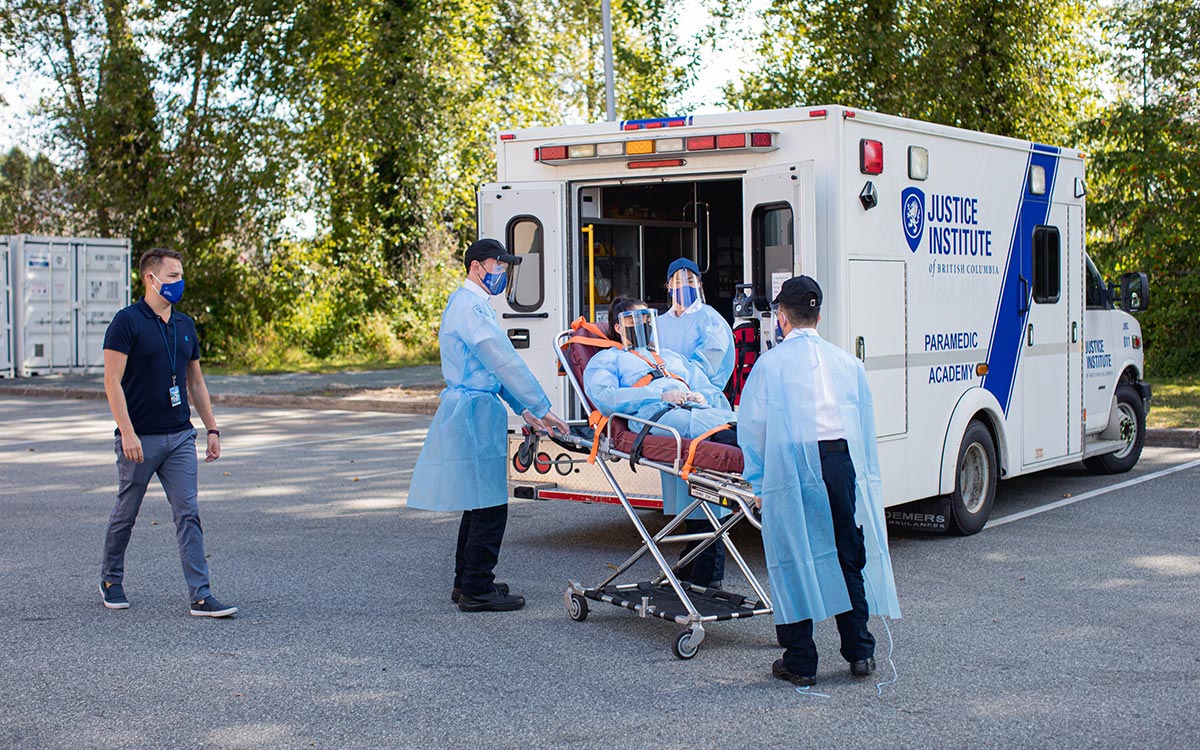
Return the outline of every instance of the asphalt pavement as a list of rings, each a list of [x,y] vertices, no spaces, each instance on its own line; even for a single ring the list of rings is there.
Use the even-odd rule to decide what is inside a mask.
[[[126,583],[131,609],[104,610],[97,589],[102,537],[116,486],[111,419],[102,400],[68,401],[0,394],[0,748],[483,748],[601,747],[1196,748],[1200,730],[1200,450],[1149,448],[1131,474],[1098,478],[1075,466],[1002,483],[991,527],[967,539],[893,532],[892,553],[904,618],[890,623],[896,680],[887,661],[888,634],[878,617],[870,625],[880,642],[878,679],[854,680],[838,655],[834,624],[818,625],[819,684],[807,695],[769,676],[770,663],[780,654],[769,617],[713,625],[695,660],[679,661],[669,651],[676,626],[597,603],[584,623],[569,621],[561,598],[568,578],[593,584],[636,546],[635,532],[617,507],[558,502],[514,502],[499,573],[530,605],[516,613],[461,614],[449,601],[457,517],[404,508],[412,466],[426,434],[428,416],[364,412],[222,407],[224,457],[201,467],[201,508],[216,597],[242,608],[235,620],[219,621],[189,617],[169,509],[157,486],[148,494],[128,552]],[[750,528],[734,536],[755,570],[763,571],[761,544]],[[728,588],[747,590],[735,575]]]

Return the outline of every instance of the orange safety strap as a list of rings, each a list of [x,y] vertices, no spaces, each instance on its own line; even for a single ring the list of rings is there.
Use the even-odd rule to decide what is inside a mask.
[[[711,429],[692,439],[688,452],[687,458],[685,463],[681,470],[680,475],[682,479],[687,480],[691,472],[697,449],[701,441],[719,432],[727,429],[731,429],[731,424],[724,424]]]
[[[666,370],[664,361],[659,357],[657,353],[652,352],[654,358],[653,362],[635,351],[630,350],[630,352],[648,364],[653,370],[657,370],[665,376],[677,380],[686,386],[688,384],[682,378]],[[643,387],[647,385],[655,379],[653,371],[644,376],[634,383],[634,387]]]
[[[597,456],[600,439],[601,434],[610,417],[603,416],[598,410],[593,410],[589,416],[589,426],[591,426],[594,432],[592,447],[587,460],[589,464],[594,464]]]

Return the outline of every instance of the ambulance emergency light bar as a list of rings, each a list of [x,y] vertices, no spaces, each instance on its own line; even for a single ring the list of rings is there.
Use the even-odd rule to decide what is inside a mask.
[[[766,152],[777,150],[776,140],[778,132],[736,132],[719,134],[650,138],[634,140],[600,142],[564,145],[544,145],[534,149],[534,161],[555,165],[585,161],[649,156],[666,154],[681,155],[708,152]],[[677,165],[672,163],[659,166]],[[636,163],[630,162],[631,167]]]

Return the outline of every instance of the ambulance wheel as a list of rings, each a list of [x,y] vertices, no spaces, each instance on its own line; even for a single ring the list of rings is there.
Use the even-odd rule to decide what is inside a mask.
[[[675,657],[681,660],[688,660],[694,657],[698,652],[700,643],[698,639],[694,639],[693,634],[691,630],[684,630],[679,633],[672,643],[672,651]]]
[[[1126,383],[1121,383],[1116,390],[1117,409],[1120,421],[1120,436],[1126,445],[1116,452],[1084,459],[1085,466],[1095,474],[1114,474],[1127,472],[1135,466],[1139,459],[1144,445],[1145,435],[1145,409],[1140,395],[1134,387]]]
[[[992,510],[998,479],[998,473],[995,446],[990,432],[979,420],[971,420],[963,437],[958,456],[955,488],[950,497],[949,529],[953,533],[964,536],[977,533],[983,528]]]
[[[573,621],[582,622],[586,620],[588,615],[588,605],[586,600],[582,595],[572,593],[569,598],[568,609],[569,616]]]

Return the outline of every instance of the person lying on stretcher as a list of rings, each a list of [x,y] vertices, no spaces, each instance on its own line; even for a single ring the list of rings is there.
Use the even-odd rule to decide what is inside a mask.
[[[627,414],[666,425],[678,431],[682,438],[695,438],[723,425],[731,426],[709,436],[707,440],[736,446],[736,414],[730,410],[712,405],[723,402],[704,376],[696,371],[680,354],[658,348],[654,311],[638,300],[619,296],[609,308],[610,338],[622,346],[602,349],[591,358],[583,374],[584,389],[595,408],[607,418],[615,413]],[[718,543],[711,546],[680,572],[680,577],[698,585],[720,588],[723,580],[724,546]],[[662,476],[663,513],[675,516],[691,503],[686,482],[664,472]],[[712,530],[701,509],[697,509],[685,522],[689,534]],[[650,434],[671,436],[666,430],[654,428]],[[630,430],[640,431],[643,426],[632,422]],[[720,517],[729,513],[723,509],[714,509]],[[683,551],[685,555],[695,543]]]

